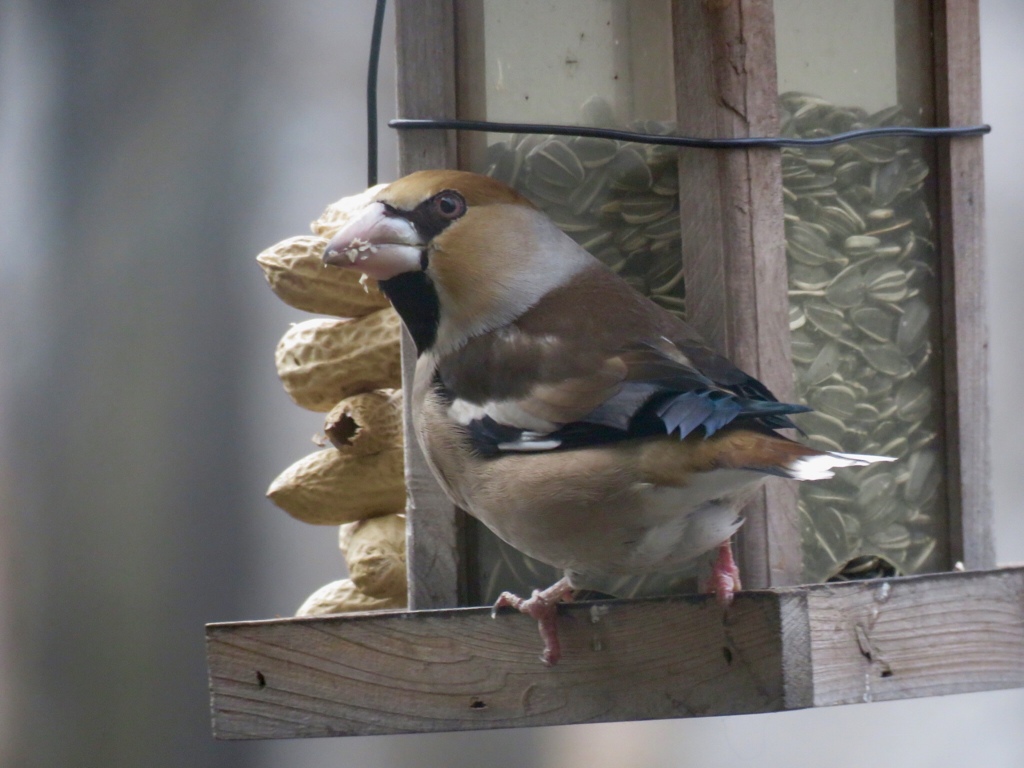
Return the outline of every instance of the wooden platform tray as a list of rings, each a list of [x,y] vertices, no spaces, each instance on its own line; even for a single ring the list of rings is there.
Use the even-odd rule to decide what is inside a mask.
[[[448,731],[754,713],[1024,686],[1024,566],[993,570],[788,588],[741,593],[727,614],[706,596],[580,603],[564,606],[559,617],[564,659],[552,669],[538,661],[541,644],[534,620],[504,610],[493,620],[487,608],[351,614],[325,618],[271,620],[207,625],[207,639],[214,735],[221,739],[290,738]]]

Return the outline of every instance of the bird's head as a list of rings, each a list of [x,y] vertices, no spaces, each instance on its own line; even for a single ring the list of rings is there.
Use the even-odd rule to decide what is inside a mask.
[[[471,337],[512,322],[554,288],[560,287],[587,265],[591,258],[524,197],[500,181],[468,172],[441,170],[416,172],[386,186],[332,238],[324,253],[325,264],[358,270],[376,280],[402,316],[421,353],[430,349],[443,353],[459,347]]]

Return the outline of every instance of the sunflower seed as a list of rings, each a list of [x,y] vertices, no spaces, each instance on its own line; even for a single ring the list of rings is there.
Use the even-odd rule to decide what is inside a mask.
[[[843,245],[844,250],[850,257],[861,257],[871,253],[880,245],[881,241],[877,237],[869,235],[853,235],[845,239]]]
[[[872,270],[867,279],[867,293],[873,300],[885,303],[894,303],[900,301],[908,295],[907,273],[895,267],[884,268]]]
[[[803,331],[794,331],[791,335],[791,348],[794,361],[805,365],[811,363],[815,358],[819,350],[819,345],[814,341]]]
[[[791,305],[789,311],[789,327],[792,332],[803,327],[806,322],[806,317],[802,308],[796,305]]]
[[[897,436],[881,446],[879,450],[880,455],[892,457],[898,459],[903,458],[909,449],[909,442],[905,436]]]
[[[876,472],[861,484],[856,497],[856,503],[863,508],[867,508],[874,504],[880,499],[890,497],[895,481],[893,475],[889,472]]]
[[[872,169],[870,185],[872,192],[872,200],[877,207],[885,207],[891,204],[906,187],[908,183],[907,167],[902,158],[894,158],[893,160]]]
[[[806,432],[816,434],[830,435],[836,438],[841,437],[846,429],[843,421],[823,411],[813,411],[806,413],[800,414],[793,420]]]
[[[886,163],[890,162],[896,158],[896,152],[891,142],[884,139],[872,139],[853,142],[851,145],[855,153],[859,155],[865,160],[871,163]]]
[[[666,266],[672,267],[675,270],[663,275],[655,275],[652,279],[652,287],[650,293],[653,295],[659,295],[666,294],[681,286],[684,279],[684,271],[681,266],[668,264]]]
[[[897,552],[907,549],[911,542],[910,533],[906,527],[897,523],[893,523],[883,530],[868,536],[868,540],[885,550]]]
[[[607,166],[612,187],[621,190],[632,193],[645,192],[652,186],[653,178],[651,171],[640,152],[633,145],[627,145],[622,147]]]
[[[937,545],[937,540],[933,537],[929,536],[921,544],[917,553],[913,555],[912,559],[908,559],[906,567],[908,573],[916,573],[931,570],[936,570],[939,566],[930,562],[935,552]]]
[[[799,290],[819,292],[826,288],[832,280],[832,274],[824,267],[810,267],[795,261],[790,267],[790,281],[792,286]],[[822,295],[820,292],[813,295]]]
[[[866,335],[873,340],[882,343],[892,341],[895,325],[895,319],[892,314],[876,307],[860,307],[850,311],[850,319],[853,324]]]
[[[565,189],[573,189],[583,181],[585,174],[585,169],[574,151],[562,140],[551,138],[534,148],[526,158],[531,174],[555,186]]]
[[[859,421],[872,423],[878,421],[880,414],[878,408],[869,403],[859,402],[855,407],[854,418]]]
[[[530,197],[541,201],[546,204],[557,206],[564,204],[567,197],[567,191],[564,185],[549,180],[531,172],[526,179],[524,192]]]
[[[805,303],[804,308],[806,315],[812,326],[827,336],[838,337],[848,332],[849,326],[845,320],[845,315],[841,309],[823,302],[812,300]]]
[[[831,562],[837,562],[846,560],[850,549],[849,538],[844,517],[838,510],[830,506],[824,506],[816,511],[813,517],[813,529],[815,536],[815,543],[826,555]]]
[[[921,420],[931,412],[932,398],[932,391],[931,387],[915,379],[909,379],[901,384],[896,393],[896,412],[899,419],[906,422],[915,422]]]
[[[591,169],[602,167],[611,161],[618,151],[618,144],[613,140],[588,137],[576,137],[570,143],[571,148],[584,168]]]
[[[862,346],[860,351],[866,361],[879,372],[895,377],[903,376],[912,372],[912,367],[909,362],[896,346],[890,343],[869,343]]]
[[[831,341],[822,347],[808,368],[804,376],[805,383],[812,386],[820,383],[831,377],[839,368],[841,359],[839,346],[838,342]]]
[[[906,354],[910,354],[917,350],[925,339],[928,329],[928,324],[931,313],[930,307],[922,300],[918,299],[906,304],[898,324],[896,336],[896,344],[899,349]]]
[[[572,193],[568,199],[568,204],[575,215],[580,217],[600,209],[602,205],[606,204],[610,192],[607,174],[602,171],[590,172],[586,179]]]
[[[838,205],[823,205],[817,215],[817,220],[837,236],[843,238],[849,237],[863,232],[865,227],[864,221],[853,212]]]
[[[867,288],[864,274],[858,266],[854,265],[842,271],[834,278],[825,291],[825,297],[829,303],[838,308],[847,309],[858,306],[863,302]]]
[[[834,258],[830,253],[830,249],[827,244],[828,232],[817,226],[803,221],[797,221],[786,227],[787,251],[790,257],[803,264],[810,266],[819,266],[833,262]]]
[[[655,195],[648,195],[644,196],[631,196],[622,200],[620,210],[623,220],[630,224],[647,224],[657,221],[673,210],[673,201],[667,197]]]
[[[651,189],[655,194],[678,198],[679,186],[678,170],[674,164],[657,176],[652,185]]]
[[[594,230],[588,237],[577,240],[580,246],[589,252],[595,255],[607,244],[612,240],[613,234],[610,230]]]
[[[839,419],[849,419],[854,415],[856,407],[856,398],[852,389],[845,385],[830,385],[816,388],[810,395],[809,404],[823,414],[835,417]]]

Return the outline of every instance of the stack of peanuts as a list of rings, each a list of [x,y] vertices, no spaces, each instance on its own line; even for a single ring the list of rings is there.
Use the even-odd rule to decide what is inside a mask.
[[[293,325],[281,339],[275,354],[277,371],[287,392],[300,407],[327,414],[320,449],[296,462],[274,480],[266,494],[275,504],[295,518],[311,524],[340,526],[339,543],[351,577],[328,584],[311,595],[296,613],[301,616],[406,607],[407,603],[404,512],[406,497],[404,479],[399,318],[376,286],[353,270],[325,267],[321,257],[329,240],[378,187],[334,203],[311,226],[314,235],[288,238],[256,257],[274,294],[294,308],[331,317],[317,317]]]

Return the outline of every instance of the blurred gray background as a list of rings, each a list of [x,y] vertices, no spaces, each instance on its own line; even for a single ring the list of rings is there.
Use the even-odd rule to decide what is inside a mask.
[[[170,2],[0,0],[0,766],[468,766],[561,768],[571,766],[900,766],[1024,766],[1024,690],[771,715],[464,734],[219,744],[210,737],[202,626],[207,622],[289,615],[316,588],[343,575],[333,530],[296,523],[263,499],[264,487],[288,463],[310,451],[322,418],[293,406],[276,380],[271,353],[288,323],[303,318],[271,295],[253,258],[267,245],[305,230],[327,202],[365,188],[364,76],[373,7],[371,0],[177,0]],[[982,0],[984,116],[996,129],[985,141],[992,377],[994,495],[1000,563],[1024,561],[1024,478],[1017,389],[1024,376],[1019,330],[1024,324],[1024,99],[1024,5],[1017,0]],[[393,114],[393,48],[387,47],[382,66],[383,121]],[[385,127],[381,178],[394,177],[393,140]]]

